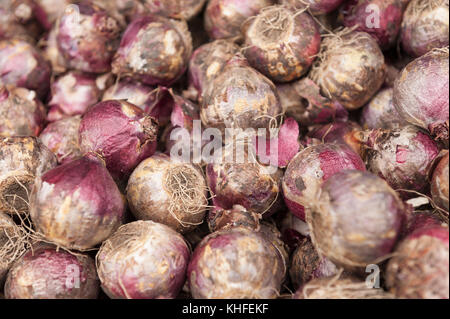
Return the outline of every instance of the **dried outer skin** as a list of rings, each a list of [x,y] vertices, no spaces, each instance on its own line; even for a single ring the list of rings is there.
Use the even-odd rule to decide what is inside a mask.
[[[51,86],[51,98],[48,104],[49,109],[48,120],[53,122],[69,116],[82,115],[86,112],[89,107],[97,103],[101,96],[101,91],[96,82],[96,77],[91,74],[85,74],[75,71],[70,71],[53,82]]]
[[[241,35],[241,25],[249,18],[256,15],[264,8],[275,4],[276,0],[210,0],[207,5],[204,18],[204,26],[211,39],[220,39],[229,38]]]
[[[296,289],[313,279],[329,277],[338,274],[338,268],[330,261],[326,258],[320,257],[309,238],[304,238],[300,243],[296,250],[293,253],[291,257],[290,270],[290,277],[293,284]]]
[[[48,240],[67,249],[84,250],[91,248],[105,240],[120,226],[125,210],[124,200],[117,186],[105,167],[101,160],[92,155],[87,155],[81,158],[57,167],[49,171],[37,179],[31,194],[30,205],[31,218],[36,229],[40,233]]]
[[[273,173],[265,166],[248,161],[242,163],[224,158],[223,161],[219,161],[215,163],[209,163],[206,168],[206,176],[207,184],[213,197],[213,202],[215,206],[225,209],[231,209],[235,205],[240,205],[253,212],[259,214],[270,214],[270,210],[277,202],[281,185],[282,170],[278,169]]]
[[[226,230],[217,231],[205,237],[195,250],[188,268],[188,277],[191,295],[195,299],[243,299],[252,298],[261,299],[276,298],[279,293],[286,269],[282,255],[276,247],[260,233],[244,228],[239,227]]]
[[[410,190],[427,193],[434,162],[439,153],[439,149],[435,142],[425,133],[412,125],[408,125],[398,129],[386,130],[374,130],[367,132],[368,136],[364,158],[367,164],[368,170],[386,180],[389,185],[395,190],[402,189]]]
[[[67,66],[73,69],[85,72],[94,73],[102,73],[109,72],[111,68],[111,60],[119,44],[120,34],[122,30],[119,22],[105,10],[92,3],[82,2],[77,5],[79,15],[72,7],[72,10],[65,10],[64,14],[60,17],[58,24],[57,35],[58,48],[67,61]]]
[[[245,39],[243,51],[250,65],[272,80],[278,82],[289,82],[299,78],[308,71],[320,49],[320,43],[321,39],[318,25],[308,13],[297,14],[295,10],[280,6],[274,6],[264,10],[258,15],[244,24],[243,28],[243,32]]]
[[[354,151],[344,144],[330,143],[326,143],[308,147],[301,151],[292,159],[287,168],[282,181],[283,196],[286,204],[291,212],[297,217],[304,221],[306,212],[310,210],[317,199],[322,183],[335,174],[343,170],[350,169],[365,170],[365,166],[361,158]]]
[[[18,87],[22,87],[36,91],[39,98],[43,98],[47,94],[50,84],[51,69],[49,64],[44,59],[39,51],[29,43],[18,39],[13,39],[11,40],[4,40],[0,41],[0,81],[4,84],[12,84]]]
[[[418,228],[400,243],[396,250],[396,255],[390,259],[386,271],[386,283],[391,292],[399,298],[416,299],[449,299],[449,232],[448,227],[436,226],[432,227]]]
[[[372,96],[376,93],[383,84],[386,70],[383,54],[375,40],[368,34],[364,32],[344,30],[343,32],[333,37],[327,37],[322,41],[321,52],[315,62],[310,74],[311,79],[321,87],[321,90],[334,100],[336,100],[349,110],[354,110],[359,108],[369,101]]]
[[[377,41],[379,45],[383,50],[388,49],[393,46],[396,42],[401,26],[403,14],[403,5],[401,0],[352,0],[346,2],[340,9],[341,18],[345,27],[351,28],[356,26],[356,30],[366,32],[374,37]]]
[[[334,277],[322,278],[318,278],[299,288],[293,296],[293,299],[394,299],[394,296],[379,288],[377,289],[367,287],[365,282],[359,279],[351,277],[338,278]]]
[[[205,215],[208,203],[207,198],[208,198],[205,178],[199,169],[189,163],[179,163],[170,159],[170,157],[163,154],[155,154],[155,155],[143,161],[136,169],[130,177],[127,188],[127,197],[130,208],[136,218],[142,220],[150,220],[164,224],[181,233],[186,233],[192,230],[202,223]],[[182,192],[184,188],[187,190],[183,198],[176,192]]]
[[[189,62],[189,67],[188,71],[189,83],[188,97],[195,101],[202,103],[202,95],[206,88],[216,77],[222,73],[226,64],[239,50],[239,46],[230,40],[220,39],[209,43],[204,44],[194,51]]]
[[[404,14],[401,28],[400,39],[403,49],[411,56],[419,57],[435,48],[442,48],[449,45],[449,0],[412,0],[408,5]]]
[[[167,226],[151,221],[137,221],[124,225],[107,240],[102,245],[96,257],[98,275],[99,275],[103,291],[111,298],[146,299],[175,298],[178,294],[185,281],[186,272],[190,255],[190,251],[183,237]]]
[[[161,127],[165,126],[170,121],[170,117],[175,101],[170,89],[160,86],[156,88],[137,82],[129,80],[123,80],[107,89],[103,94],[102,101],[111,100],[126,100],[130,103],[135,105],[151,116],[157,119]]]
[[[348,113],[344,107],[338,102],[330,99],[322,95],[318,86],[313,81],[308,78],[304,78],[290,83],[277,85],[277,89],[283,110],[286,115],[292,117],[303,126],[309,126],[317,124],[325,124],[327,123],[341,120],[346,121],[348,117]]]
[[[124,27],[126,24],[143,15],[148,14],[148,9],[144,5],[144,3],[140,0],[107,0],[109,1],[101,0],[91,0],[97,5],[105,10],[121,23]]]
[[[58,46],[57,36],[58,32],[58,24],[59,24],[58,20],[48,33],[41,40],[38,44],[38,47],[42,50],[42,55],[48,62],[51,65],[53,74],[58,75],[64,73],[68,68],[67,64],[68,64],[62,53],[59,51]]]
[[[206,0],[143,0],[144,4],[150,13],[164,16],[176,19],[180,19],[189,20],[199,14],[205,4]]]
[[[244,227],[255,230],[260,226],[260,215],[248,210],[244,207],[240,205],[233,205],[232,208],[227,210],[219,207],[213,207],[209,212],[207,218],[208,225],[210,232],[214,232],[219,230],[232,228],[235,227]]]
[[[126,30],[122,38],[119,49],[114,57],[112,68],[113,73],[125,77],[129,77],[148,85],[162,85],[169,86],[178,80],[185,71],[187,67],[189,59],[192,53],[192,38],[185,21],[174,20],[154,15],[147,15],[133,21]]]
[[[80,254],[74,255],[62,249],[58,250],[54,246],[45,244],[39,244],[31,249],[30,249],[19,259],[15,262],[8,274],[5,286],[5,295],[6,299],[96,299],[99,292],[99,282],[96,275],[96,270],[94,261],[90,256]]]
[[[0,267],[0,285],[4,284],[4,280],[8,271],[13,263],[15,258],[19,256],[21,250],[25,248],[25,243],[18,241],[21,237],[21,231],[12,219],[7,215],[1,212],[0,213],[0,248],[1,252]]]
[[[45,123],[46,110],[44,106],[37,98],[35,92],[24,88],[18,88],[12,85],[0,86],[0,136],[4,137],[21,136],[38,136],[44,127]]]
[[[297,9],[297,10],[301,9],[308,8],[310,13],[314,15],[320,16],[331,12],[338,8],[339,6],[344,0],[281,0],[280,3],[291,6]]]
[[[347,170],[336,174],[327,180],[322,186],[322,190],[316,205],[306,217],[311,233],[312,242],[321,256],[325,256],[336,265],[351,271],[372,264],[392,251],[400,233],[405,216],[405,206],[395,191],[391,189],[385,181],[371,173],[354,170]]]
[[[126,80],[123,80],[107,88],[103,94],[102,101],[113,100],[124,100],[139,107],[141,110],[146,111],[150,106],[154,99],[152,97],[150,93],[156,89],[152,86],[148,86],[139,82],[130,81]]]
[[[29,209],[27,204],[28,198],[28,194],[32,188],[36,178],[57,165],[57,160],[54,154],[36,137],[0,137],[0,211],[10,214],[21,213],[27,213]]]
[[[220,129],[223,133],[226,128],[240,128],[244,130],[248,128],[257,129],[270,129],[271,119],[282,113],[281,105],[275,85],[267,78],[249,66],[245,59],[240,56],[235,56],[227,65],[221,74],[215,78],[211,84],[207,88],[203,97],[203,101],[200,114],[203,125],[214,128]]]
[[[336,143],[345,144],[349,146],[354,152],[361,156],[363,155],[362,148],[363,145],[361,140],[362,130],[361,126],[357,123],[352,121],[345,122],[337,122],[331,123],[313,128],[307,135],[307,144],[310,142],[308,138],[313,138],[312,145],[317,141],[324,143]]]
[[[72,116],[49,124],[39,136],[44,145],[48,147],[56,156],[60,165],[76,159],[82,156],[81,150],[79,144],[79,128],[81,121],[81,116]]]
[[[434,170],[433,175],[431,181],[431,192],[434,203],[443,209],[449,211],[449,153],[447,153],[439,162]]]
[[[80,147],[83,153],[94,152],[101,156],[104,160],[109,171],[116,180],[121,180],[127,178],[138,164],[143,160],[153,155],[156,149],[156,141],[158,129],[158,123],[154,118],[146,114],[136,106],[123,100],[111,100],[101,102],[90,108],[81,121],[79,133]]]
[[[397,129],[408,124],[400,115],[394,105],[393,99],[394,91],[392,87],[388,87],[380,90],[363,109],[360,118],[360,123],[364,129]]]
[[[447,51],[432,51],[408,64],[403,70],[397,79],[394,86],[394,105],[400,115],[409,123],[423,128],[429,131],[434,138],[445,143],[448,147],[449,131],[449,55]]]

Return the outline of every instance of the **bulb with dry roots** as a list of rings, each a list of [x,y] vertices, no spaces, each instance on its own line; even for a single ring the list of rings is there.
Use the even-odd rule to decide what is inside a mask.
[[[434,170],[431,181],[431,192],[434,203],[439,207],[449,212],[449,154],[448,151],[438,163]]]
[[[364,158],[366,162],[368,170],[386,180],[394,190],[398,190],[403,196],[408,197],[407,194],[402,193],[401,190],[409,190],[426,193],[429,189],[429,181],[435,160],[439,153],[439,148],[429,135],[414,126],[408,125],[398,129],[386,130],[375,130],[364,132],[368,139],[365,143]]]
[[[148,85],[162,85],[169,86],[178,80],[186,70],[193,49],[192,44],[192,39],[186,21],[174,20],[155,15],[146,15],[135,20],[128,26],[123,36],[118,50],[114,58],[112,65],[112,72],[120,77],[128,77]]]
[[[379,288],[368,287],[366,282],[364,282],[356,278],[351,277],[347,278],[341,278],[334,276],[335,277],[322,278],[313,280],[300,288],[293,297],[293,299],[394,299],[394,296]]]
[[[50,85],[51,69],[47,61],[45,61],[41,53],[33,46],[27,42],[16,39],[10,40],[0,40],[0,81],[4,84],[12,84],[18,87],[22,87],[36,91],[39,98],[44,98],[48,91]]]
[[[277,89],[282,107],[283,110],[286,115],[292,117],[303,126],[309,126],[317,124],[324,124],[336,121],[346,121],[348,117],[348,113],[344,107],[338,102],[330,99],[322,95],[318,85],[308,78],[304,78],[290,83],[277,85]]]
[[[280,3],[285,5],[290,6],[298,10],[304,9],[308,9],[309,12],[314,15],[321,16],[325,14],[330,13],[337,9],[344,0],[281,0]]]
[[[366,32],[373,36],[377,41],[379,45],[383,50],[388,49],[393,46],[396,42],[401,26],[403,14],[403,5],[401,0],[351,0],[353,1],[348,1],[341,7],[339,12],[344,26],[350,28],[356,27],[356,30]]]
[[[411,56],[419,57],[433,49],[445,47],[449,45],[449,0],[412,0],[408,5],[404,14],[401,29],[400,39],[403,49]]]
[[[71,71],[58,78],[52,83],[50,100],[48,103],[49,111],[47,119],[51,122],[59,120],[65,117],[76,115],[83,115],[89,107],[95,104],[99,101],[102,92],[96,83],[96,76],[89,74],[85,74],[75,71]]]
[[[89,154],[81,158],[54,168],[37,179],[31,195],[30,204],[30,211],[32,220],[37,232],[47,240],[68,249],[86,250],[97,245],[106,239],[120,226],[125,210],[124,199],[117,186],[107,170],[104,163],[93,155]]]
[[[307,213],[312,207],[319,193],[321,185],[328,179],[340,171],[350,169],[365,170],[365,166],[361,158],[354,151],[344,144],[330,143],[326,143],[308,147],[298,153],[290,162],[283,177],[282,186],[284,199],[287,206],[294,215],[304,221]]]
[[[43,174],[47,171],[57,166],[57,160],[55,156],[38,138],[32,137],[14,137],[6,138],[0,137],[0,212],[11,214],[20,213],[18,214],[28,213],[29,209],[29,195],[37,177]]]
[[[251,161],[248,153],[243,154],[243,162],[239,161],[238,147],[229,145],[223,148],[221,159],[207,165],[206,170],[206,175],[207,183],[211,193],[213,203],[217,208],[228,209],[232,209],[234,205],[240,205],[249,210],[257,214],[267,216],[271,214],[278,208],[278,204],[280,199],[279,194],[282,175],[282,170],[272,167],[262,165],[255,161]]]
[[[5,297],[8,299],[96,299],[99,292],[99,282],[96,276],[96,272],[94,260],[90,256],[79,254],[73,254],[63,250],[58,250],[54,246],[46,244],[39,244],[31,248],[15,262],[9,271],[5,285]]]
[[[410,230],[410,234],[404,239],[400,243],[396,249],[395,254],[390,260],[386,269],[386,283],[391,292],[399,298],[420,299],[449,299],[449,234],[448,225],[444,226],[436,221],[433,222],[426,218],[421,218],[420,222],[416,223]]]
[[[221,74],[216,77],[209,85],[204,93],[200,115],[204,126],[220,129],[223,133],[226,128],[255,129],[266,129],[268,130],[276,124],[276,117],[282,113],[282,110],[279,98],[275,85],[267,78],[249,66],[245,58],[238,54],[229,61]]]
[[[314,127],[307,133],[306,144],[309,145],[314,145],[318,143],[334,143],[345,144],[349,146],[355,152],[362,157],[362,140],[361,142],[362,134],[362,130],[361,126],[357,123],[349,120],[349,121],[336,122]]]
[[[82,156],[79,144],[79,129],[81,121],[81,116],[73,116],[50,123],[39,136],[44,145],[48,147],[56,156],[59,163],[63,164],[69,162]]]
[[[146,299],[175,298],[183,286],[190,255],[190,251],[183,237],[178,233],[166,226],[152,221],[137,221],[122,226],[107,240],[103,243],[96,257],[97,269],[103,291],[111,298]]]
[[[0,136],[6,137],[15,136],[38,136],[45,124],[46,109],[36,96],[36,92],[23,88],[18,88],[12,85],[0,86]]]
[[[371,173],[354,170],[347,170],[338,173],[329,178],[322,186],[321,191],[311,212],[306,218],[311,231],[311,238],[320,255],[325,256],[338,266],[350,271],[365,267],[370,264],[375,264],[385,258],[393,249],[400,234],[405,217],[406,207],[395,191],[391,189],[385,181]]]
[[[289,271],[292,283],[296,289],[310,281],[316,279],[329,277],[337,274],[339,270],[332,262],[325,257],[320,256],[309,238],[303,238],[296,250],[292,253]]]
[[[408,124],[400,115],[395,108],[393,101],[393,96],[394,92],[392,87],[389,88],[385,88],[381,90],[373,97],[369,103],[365,105],[361,113],[360,122],[364,129],[397,129]]]
[[[93,152],[99,155],[104,160],[109,171],[115,180],[120,181],[126,179],[136,166],[143,160],[154,154],[157,144],[158,123],[154,118],[144,113],[141,109],[134,105],[123,100],[111,100],[101,102],[91,107],[81,120],[79,132],[80,146],[83,153]]]
[[[448,48],[434,50],[408,64],[403,70],[397,79],[394,86],[394,105],[398,113],[403,117],[405,121],[429,131],[432,136],[437,140],[448,146],[449,134],[449,52]]]
[[[353,31],[350,29],[345,29],[337,33],[331,35],[322,40],[321,50],[313,66],[309,76],[321,87],[321,90],[331,98],[336,100],[349,110],[354,110],[359,108],[369,101],[372,96],[378,91],[384,82],[386,70],[384,56],[375,39],[365,32]]]
[[[7,273],[13,262],[19,258],[26,250],[29,244],[29,237],[27,233],[24,228],[18,225],[8,216],[0,211],[0,286],[3,283]]]
[[[180,19],[189,20],[199,14],[205,4],[206,0],[143,0],[145,6],[149,11],[150,13],[164,16],[176,19]]]
[[[127,187],[127,197],[130,208],[136,218],[144,220],[150,220],[164,224],[181,233],[187,233],[203,222],[208,203],[206,183],[205,179],[200,169],[189,163],[184,163],[172,160],[167,155],[161,154],[156,154],[142,162],[131,175]]]
[[[246,21],[242,27],[245,39],[243,51],[250,65],[272,80],[278,82],[289,82],[299,78],[306,73],[313,62],[320,48],[320,34],[318,26],[308,13],[296,11],[293,9],[281,6],[273,6],[264,9],[256,16]]]
[[[256,15],[264,8],[275,4],[277,0],[210,0],[206,8],[204,19],[204,26],[211,39],[220,39],[236,37],[241,35],[241,25],[249,18]]]
[[[259,299],[276,298],[279,294],[281,286],[285,276],[286,266],[283,255],[278,248],[263,233],[241,227],[237,227],[229,229],[217,231],[205,237],[195,250],[188,267],[188,276],[190,291],[194,299],[223,299],[254,298]]]
[[[203,45],[196,49],[193,53],[189,63],[188,75],[189,81],[189,88],[186,93],[190,99],[197,101],[202,104],[203,94],[207,87],[215,78],[221,74],[228,61],[239,51],[239,46],[231,40],[220,39]]]
[[[120,34],[122,30],[120,23],[110,13],[93,3],[93,2],[79,2],[76,6],[66,9],[59,19],[58,23],[57,36],[58,49],[63,55],[67,62],[68,67],[80,71],[92,73],[102,73],[110,71],[112,58],[119,44]]]

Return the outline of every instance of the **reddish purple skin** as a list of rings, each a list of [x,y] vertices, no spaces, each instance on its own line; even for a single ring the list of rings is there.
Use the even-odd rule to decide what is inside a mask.
[[[118,214],[118,217],[121,218],[125,212],[123,201],[113,180],[101,161],[93,155],[89,154],[81,158],[55,168],[49,171],[42,176],[42,181],[54,185],[54,194],[62,192],[71,193],[78,191],[80,192],[80,199],[92,203],[91,207],[94,215],[101,217],[110,215],[113,216]],[[119,207],[122,209],[117,209]]]
[[[100,91],[96,83],[96,77],[91,74],[85,74],[77,72],[71,72],[71,74],[75,79],[75,85],[68,87],[61,78],[52,83],[50,100],[48,104],[49,110],[47,117],[48,121],[53,122],[68,116],[79,115],[83,115],[89,107],[97,103],[100,97]],[[72,94],[77,94],[75,102],[73,99]],[[86,92],[86,87],[89,90]]]
[[[169,20],[156,15],[145,15],[136,19],[129,24],[122,37],[119,48],[114,56],[113,67],[113,73],[120,74],[121,64],[127,64],[127,60],[130,53],[130,50],[135,43],[141,41],[140,37],[138,37],[139,30],[146,28],[149,24],[157,22],[161,23],[164,31],[173,30],[178,31]],[[167,79],[153,75],[142,73],[135,73],[131,75],[134,79],[148,85],[160,85],[169,87],[173,84],[183,75],[187,68],[187,61],[172,79]],[[149,60],[156,57],[145,57]]]
[[[443,223],[438,217],[429,212],[423,213],[413,213],[413,215],[405,226],[405,232],[404,237],[408,236],[410,238],[417,238],[423,235],[427,235],[432,237],[436,237],[447,241],[448,245],[448,229],[442,227]]]
[[[48,92],[50,84],[51,68],[49,64],[42,56],[39,51],[27,42],[19,40],[4,40],[0,42],[0,81],[6,84],[13,84],[18,87],[24,87],[30,90],[35,90],[39,98],[43,99]]]
[[[75,256],[63,250],[58,250],[49,247],[35,248],[30,250],[22,257],[20,263],[16,266],[20,267],[25,264],[32,264],[33,273],[32,276],[37,277],[41,280],[44,279],[48,289],[55,284],[63,286],[65,295],[54,295],[55,292],[50,290],[47,296],[21,295],[24,291],[16,291],[15,286],[20,283],[11,283],[11,277],[7,282],[5,288],[5,294],[8,299],[17,298],[31,298],[35,297],[42,298],[73,298],[75,295],[80,298],[96,299],[99,291],[99,284],[97,279],[92,276],[95,272],[95,268],[89,269],[86,268],[87,264],[80,263],[80,260]],[[89,285],[92,290],[85,291],[88,295],[79,295],[80,288],[73,287],[67,284],[73,284],[73,273],[68,270],[75,269],[79,270],[79,275],[76,279],[80,281],[80,286]],[[94,266],[93,260],[90,265]],[[87,282],[93,280],[95,282]],[[21,287],[22,290],[26,287]]]
[[[148,295],[143,292],[139,290],[139,277],[137,277],[135,273],[127,272],[120,277],[120,286],[117,282],[113,287],[109,287],[109,292],[112,293],[115,298],[121,298],[126,299],[128,294],[130,299],[148,299]],[[157,299],[168,299],[175,298],[178,293],[183,285],[185,281],[185,272],[179,272],[179,271],[170,276],[170,282],[168,286],[168,290],[172,292],[169,296],[157,296]],[[173,248],[173,252],[174,252],[180,256],[182,256],[182,259],[186,260],[186,268],[188,259],[189,261],[190,253],[186,248],[187,247],[175,244],[175,248]],[[125,289],[126,294],[121,286],[122,284]]]
[[[133,114],[129,116],[125,112],[122,107],[123,102],[119,101],[112,100],[101,102],[90,108],[84,116],[80,125],[80,144],[81,150],[85,153],[90,152],[94,152],[100,155],[106,161],[106,166],[112,175],[117,180],[122,180],[131,174],[132,170],[143,160],[153,155],[156,150],[157,145],[156,140],[156,133],[157,127],[151,118],[146,116],[142,110],[129,103],[127,107],[133,109]],[[144,129],[151,129],[153,132],[144,132]]]
[[[343,17],[343,23],[345,27],[352,27],[357,26],[356,30],[365,32],[370,34],[375,38],[382,49],[389,49],[395,42],[401,26],[403,11],[403,6],[401,0],[349,0],[341,7],[340,12]],[[379,9],[379,27],[369,27],[366,22],[376,23],[378,21],[373,19],[373,16],[377,13],[369,6],[373,6],[376,5]]]
[[[101,73],[108,72],[111,68],[111,64],[112,58],[118,43],[119,31],[118,22],[114,20],[117,25],[109,25],[105,23],[106,19],[113,20],[113,18],[105,11],[87,2],[77,4],[81,17],[80,19],[89,21],[89,28],[86,29],[84,34],[76,36],[73,30],[73,16],[68,14],[63,14],[60,20],[57,37],[59,51],[63,54],[71,67],[84,72]]]
[[[389,143],[401,143],[401,141],[394,139],[402,134],[406,134],[401,129],[386,133],[381,130],[373,130],[370,134],[367,142],[368,150],[367,149],[368,167],[369,169],[387,181],[390,186],[395,190],[400,189],[414,190],[420,192],[428,192],[431,169],[435,159],[439,153],[439,149],[436,143],[426,134],[418,130],[413,138],[412,136],[408,145],[403,145],[397,144],[395,148],[389,147]],[[380,161],[384,156],[388,161],[392,152],[395,152],[395,163],[389,162],[390,166],[384,165]],[[409,193],[401,192],[402,196],[406,198],[415,196]],[[421,165],[416,168],[411,165],[419,165],[414,162],[420,160]],[[374,159],[375,154],[381,159]],[[372,154],[372,149],[376,151]]]
[[[395,231],[395,236],[380,238],[375,242],[366,245],[371,249],[367,251],[363,251],[359,245],[354,246],[349,243],[342,242],[345,250],[359,251],[367,259],[372,259],[384,256],[392,251],[400,235],[405,219],[405,208],[400,200],[391,193],[387,192],[387,185],[385,189],[380,189],[378,193],[372,192],[370,198],[361,197],[355,189],[358,184],[361,187],[369,187],[377,177],[369,172],[359,172],[359,176],[348,178],[355,171],[349,170],[344,170],[334,175],[325,182],[322,187],[322,191],[328,194],[330,199],[331,210],[335,216],[343,215],[342,218],[345,218],[344,211],[350,219],[350,214],[354,213],[353,220],[355,231],[371,233],[373,231],[374,225],[364,225],[364,221],[371,217],[364,214],[368,209],[380,200],[385,201],[387,209],[385,218],[388,219],[385,222],[391,230]],[[344,225],[345,221],[341,220],[337,222],[343,229],[339,230],[340,237],[344,236],[342,233],[351,229],[350,224]],[[371,218],[377,218],[376,215]]]
[[[292,196],[303,196],[303,189],[299,189],[297,180],[303,172],[310,170],[312,166],[318,164],[321,170],[322,175],[317,182],[321,184],[337,173],[349,169],[353,169],[365,171],[365,165],[361,158],[345,144],[331,144],[328,143],[311,146],[318,155],[315,159],[316,163],[312,164],[312,159],[306,161],[299,153],[289,164],[283,178],[283,190],[284,199],[287,206],[294,215],[305,222],[305,210],[304,206],[289,198]],[[305,186],[304,179],[302,181],[303,188]],[[285,194],[288,190],[289,195]]]
[[[412,124],[428,130],[435,139],[442,140],[448,147],[449,129],[449,59],[448,54],[430,53],[419,58],[408,64],[397,79],[394,86],[394,105],[400,115],[408,122]]]
[[[267,141],[266,142],[266,148],[265,150],[259,147],[259,139],[257,139],[256,144],[256,149],[257,153],[260,157],[261,163],[268,164],[269,158],[271,165],[276,164],[280,167],[286,167],[290,161],[298,152],[300,148],[299,139],[300,134],[299,129],[299,125],[294,119],[289,117],[284,122],[280,128],[278,136]],[[273,154],[269,151],[272,143],[276,143],[278,146],[277,148],[278,152]]]

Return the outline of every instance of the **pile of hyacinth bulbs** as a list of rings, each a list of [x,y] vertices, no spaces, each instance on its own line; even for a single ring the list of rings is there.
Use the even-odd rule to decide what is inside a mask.
[[[449,48],[449,0],[60,0],[0,0],[0,298],[86,298],[177,299],[242,298],[348,299],[449,298]],[[219,155],[208,161],[203,155],[211,153],[211,138]],[[184,161],[179,158],[180,144],[173,136],[183,137]],[[240,131],[239,135],[226,139],[229,129]]]

